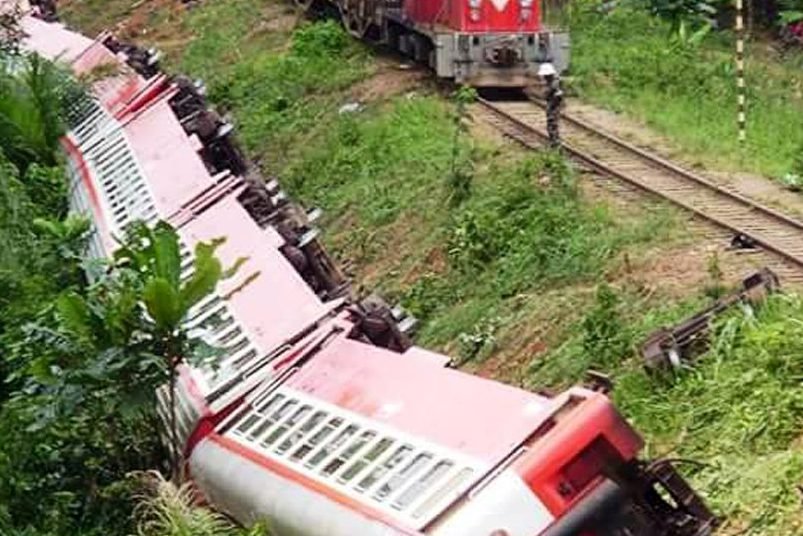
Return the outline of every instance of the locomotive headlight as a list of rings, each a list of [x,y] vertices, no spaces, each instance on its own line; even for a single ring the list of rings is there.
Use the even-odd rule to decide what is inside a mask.
[[[520,0],[520,6],[523,8],[531,8],[533,4],[533,0]]]
[[[527,21],[530,17],[532,13],[531,9],[526,7],[522,7],[520,11],[520,17],[522,21]]]
[[[468,4],[470,9],[469,13],[469,17],[472,22],[478,22],[480,19],[480,13],[479,9],[483,0],[468,0]]]

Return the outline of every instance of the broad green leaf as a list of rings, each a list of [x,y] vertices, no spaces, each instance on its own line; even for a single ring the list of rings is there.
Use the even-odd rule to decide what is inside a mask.
[[[224,239],[217,239],[209,243],[197,243],[195,250],[195,270],[192,276],[181,289],[181,303],[186,311],[205,297],[214,291],[223,274],[221,263],[214,255],[214,251],[223,243]]]
[[[788,11],[781,11],[780,16],[781,22],[784,24],[792,24],[799,21],[803,20],[803,11],[790,10]]]
[[[225,280],[230,278],[234,276],[242,265],[248,260],[248,257],[239,257],[232,266],[226,269],[222,272],[221,279]]]
[[[171,331],[175,330],[182,318],[184,311],[179,294],[173,286],[163,278],[156,277],[149,280],[146,284],[143,293],[143,300],[146,305],[147,311],[156,324],[158,329],[165,331]]]
[[[171,284],[174,288],[178,288],[180,280],[181,262],[179,246],[179,239],[177,233],[171,226],[161,220],[156,226],[152,234],[152,251],[154,258],[155,275],[164,279]]]
[[[92,339],[92,331],[91,312],[84,299],[76,293],[70,292],[59,296],[56,303],[57,313],[62,324],[66,330],[75,334],[84,339]]]
[[[55,238],[63,238],[64,234],[64,228],[62,222],[43,218],[35,218],[33,221],[34,228]]]

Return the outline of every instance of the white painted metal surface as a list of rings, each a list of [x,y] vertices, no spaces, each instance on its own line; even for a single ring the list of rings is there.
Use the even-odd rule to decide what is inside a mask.
[[[239,521],[248,524],[261,520],[267,520],[272,531],[281,536],[398,536],[406,533],[390,525],[364,515],[304,486],[298,482],[281,476],[252,461],[236,455],[213,440],[206,439],[194,449],[190,461],[190,470],[193,478],[205,492],[209,500]]]
[[[554,519],[551,514],[514,471],[506,470],[497,476],[466,502],[456,509],[431,532],[434,536],[490,536],[494,534],[505,534],[509,536],[536,536],[548,527]]]

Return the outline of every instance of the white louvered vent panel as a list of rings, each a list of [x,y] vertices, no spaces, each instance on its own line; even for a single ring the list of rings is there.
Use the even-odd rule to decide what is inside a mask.
[[[109,210],[111,211],[111,219],[117,232],[122,232],[128,224],[136,220],[146,220],[156,213],[154,201],[143,174],[131,151],[123,132],[119,128],[111,132],[85,154],[85,158],[92,165]]]
[[[284,387],[256,399],[248,412],[234,417],[226,426],[225,434],[250,448],[332,488],[375,508],[384,511],[418,527],[423,526],[447,504],[469,488],[482,473],[480,464],[463,455],[415,438],[351,412]]]
[[[154,199],[139,165],[119,123],[94,99],[88,99],[76,104],[70,114],[71,134],[92,174],[98,192],[102,195],[103,209],[110,227],[109,232],[116,236],[122,235],[127,225],[136,220],[142,220],[152,224],[158,219]]]
[[[77,142],[83,157],[93,176],[95,185],[102,196],[102,203],[112,235],[121,236],[128,225],[137,220],[153,225],[159,218],[152,194],[143,172],[119,123],[96,100],[88,100],[76,106],[72,116],[72,136]],[[234,318],[227,304],[218,296],[210,296],[193,308],[188,316],[187,325],[209,345],[223,350],[223,356],[200,368],[209,390],[213,390],[262,355],[242,326]],[[91,214],[88,195],[78,175],[74,182],[73,206],[75,210]],[[181,276],[184,281],[194,273],[191,250],[181,243]],[[94,252],[103,252],[103,244],[95,230],[90,248]]]
[[[195,305],[188,313],[185,325],[191,336],[199,338],[211,347],[224,350],[222,356],[211,359],[209,364],[201,364],[201,371],[211,392],[238,373],[260,355],[260,351],[252,341],[241,324],[237,321],[225,301],[215,292]],[[180,253],[182,260],[180,279],[185,280],[192,276],[194,269],[189,248],[183,242],[180,246]]]

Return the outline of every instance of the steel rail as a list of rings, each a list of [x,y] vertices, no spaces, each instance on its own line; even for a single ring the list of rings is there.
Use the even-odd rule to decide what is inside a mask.
[[[774,240],[772,236],[793,236],[799,249],[803,253],[803,223],[744,196],[721,187],[704,178],[599,129],[582,120],[563,113],[564,124],[571,125],[627,155],[632,159],[652,169],[664,172],[666,178],[683,181],[681,187],[691,187],[705,195],[717,197],[720,203],[724,202],[739,212],[764,220],[763,224],[768,224],[769,236],[764,236],[739,223],[738,218],[729,219],[715,214],[689,199],[676,195],[680,191],[651,184],[649,177],[641,177],[622,169],[616,169],[623,165],[607,163],[565,139],[561,145],[566,153],[601,173],[624,181],[661,198],[666,199],[716,225],[750,238],[755,243],[803,269],[803,255],[793,251]],[[529,102],[499,103],[480,98],[477,102],[503,123],[493,123],[500,131],[532,149],[541,145],[528,140],[528,135],[534,135],[543,141],[548,139],[546,132],[505,109],[505,104],[525,105]],[[541,106],[530,100],[529,105]],[[541,112],[540,107],[532,109]]]

